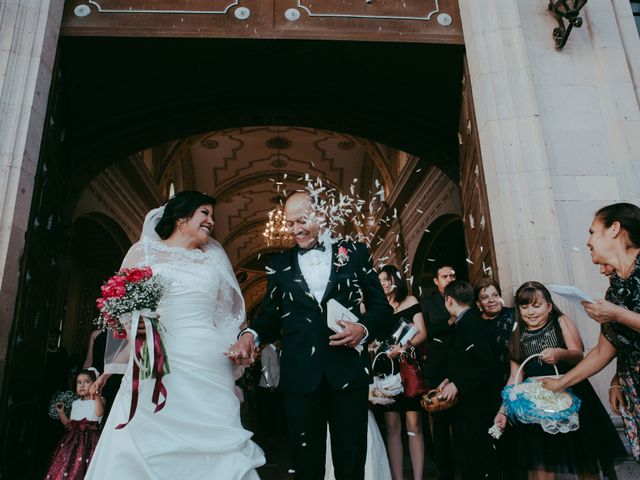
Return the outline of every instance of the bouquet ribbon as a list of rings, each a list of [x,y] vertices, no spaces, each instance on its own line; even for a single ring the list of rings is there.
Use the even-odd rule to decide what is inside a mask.
[[[134,338],[132,385],[132,391],[129,417],[127,422],[117,425],[116,429],[123,429],[133,418],[137,409],[140,380],[144,378],[155,378],[155,382],[152,397],[152,403],[156,406],[154,413],[158,412],[165,407],[167,395],[167,390],[162,381],[166,361],[157,324],[153,319],[157,319],[157,313],[151,309],[133,310],[132,315],[129,338]],[[146,331],[142,334],[137,334],[138,324],[142,317]],[[148,354],[146,363],[143,355],[143,348],[146,344]]]

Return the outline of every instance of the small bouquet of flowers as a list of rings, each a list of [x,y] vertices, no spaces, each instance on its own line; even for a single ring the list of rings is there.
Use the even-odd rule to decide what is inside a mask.
[[[154,274],[150,267],[122,269],[107,280],[101,289],[102,297],[95,301],[100,314],[95,323],[100,327],[110,329],[116,338],[129,338],[133,351],[132,405],[129,420],[133,417],[137,403],[139,380],[151,378],[156,379],[152,400],[157,412],[163,408],[166,402],[167,391],[162,382],[163,375],[170,373],[166,349],[160,331],[160,325],[156,311],[165,291],[165,285],[161,278]],[[144,332],[138,334],[138,327],[141,320],[144,324]],[[127,424],[122,424],[115,428],[122,428]]]
[[[65,413],[68,417],[71,412],[72,404],[78,397],[74,392],[69,390],[70,391],[59,391],[55,393],[52,397],[49,408],[49,416],[53,419],[58,420],[59,418],[57,407],[60,403],[64,408]]]

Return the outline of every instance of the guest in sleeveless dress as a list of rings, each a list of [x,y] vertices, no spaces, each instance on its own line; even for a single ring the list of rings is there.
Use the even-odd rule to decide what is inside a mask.
[[[413,327],[415,334],[412,338],[401,344],[402,338],[383,339],[380,348],[388,348],[388,358],[395,363],[395,371],[399,371],[399,361],[408,361],[417,364],[415,349],[426,340],[426,330],[423,316],[418,300],[413,296],[408,295],[408,290],[406,282],[398,268],[392,265],[387,265],[382,268],[379,274],[379,279],[389,304],[394,308],[393,319],[394,331],[404,331],[400,327],[408,325]],[[409,397],[403,393],[395,397],[395,402],[387,406],[377,406],[384,412],[389,460],[393,480],[403,480],[403,444],[401,436],[402,428],[401,414],[405,417],[413,476],[417,480],[422,479],[424,466],[424,439],[422,429],[420,395]]]
[[[76,381],[76,393],[80,398],[73,402],[69,418],[65,412],[62,403],[55,406],[61,422],[67,430],[53,454],[50,467],[44,479],[48,480],[82,480],[85,476],[89,464],[99,439],[100,433],[100,421],[103,415],[105,403],[104,399],[91,394],[90,388],[97,378],[95,369],[84,369],[78,373]]]
[[[631,446],[632,456],[640,463],[640,208],[632,204],[619,203],[604,207],[597,212],[590,228],[590,236],[587,244],[591,252],[592,262],[601,266],[601,272],[610,277],[610,286],[605,295],[605,300],[598,300],[594,303],[583,303],[586,313],[601,325],[601,331],[597,345],[577,366],[559,380],[546,380],[545,386],[554,391],[573,385],[593,375],[605,367],[613,358],[617,356],[617,369],[610,388],[610,399],[612,410],[622,416],[626,436]]]
[[[569,473],[599,478],[600,472],[606,477],[615,477],[614,462],[625,457],[624,447],[607,413],[589,382],[583,381],[573,386],[572,391],[582,401],[579,413],[579,428],[575,431],[553,434],[545,432],[540,425],[516,423],[514,427],[517,437],[517,457],[521,462],[521,466],[531,472],[535,478],[554,478],[556,473]],[[518,369],[525,360],[533,355],[541,356],[526,362],[523,378],[555,375],[554,365],[560,374],[566,373],[570,368],[581,360],[583,353],[582,341],[575,324],[556,307],[547,288],[538,282],[526,282],[516,291],[517,319],[518,325],[512,337],[510,346],[512,362],[509,384],[515,383]],[[502,428],[507,425],[502,406],[494,422]]]

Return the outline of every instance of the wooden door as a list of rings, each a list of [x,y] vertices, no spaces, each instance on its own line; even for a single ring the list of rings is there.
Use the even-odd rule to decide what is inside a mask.
[[[459,161],[461,197],[469,274],[469,280],[473,285],[484,276],[489,276],[498,281],[498,274],[486,185],[485,181],[472,93],[467,62],[465,57],[464,68],[459,134]]]
[[[25,247],[20,263],[20,280],[16,302],[16,312],[10,335],[0,409],[0,462],[1,468],[0,475],[3,479],[32,478],[39,466],[34,463],[34,458],[48,459],[37,451],[44,434],[42,426],[52,421],[47,418],[48,400],[45,387],[53,378],[46,373],[48,346],[57,344],[62,317],[64,295],[66,227],[63,214],[67,183],[66,161],[69,157],[65,141],[65,104],[61,94],[62,81],[55,66],[33,197]]]

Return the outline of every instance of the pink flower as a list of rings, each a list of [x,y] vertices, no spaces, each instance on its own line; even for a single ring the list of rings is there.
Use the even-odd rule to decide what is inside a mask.
[[[347,248],[343,246],[339,246],[338,251],[336,257],[336,262],[335,264],[338,268],[345,265],[348,261],[348,252]]]

